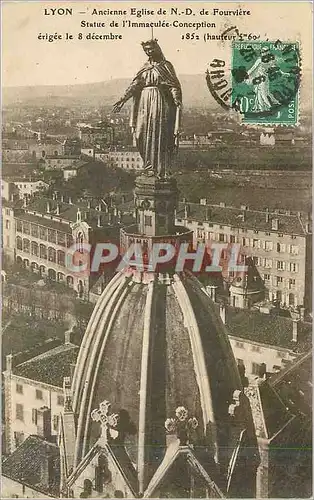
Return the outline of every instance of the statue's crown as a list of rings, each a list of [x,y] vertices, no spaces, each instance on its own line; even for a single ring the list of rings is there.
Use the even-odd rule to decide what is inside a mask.
[[[141,42],[141,45],[144,47],[150,45],[158,45],[158,39],[154,38],[155,39],[146,40],[148,41]]]

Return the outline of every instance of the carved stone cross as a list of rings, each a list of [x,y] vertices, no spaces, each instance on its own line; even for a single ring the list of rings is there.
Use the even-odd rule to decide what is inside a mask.
[[[94,409],[91,413],[91,419],[97,422],[100,422],[101,426],[101,438],[106,444],[108,441],[108,433],[115,440],[118,436],[118,432],[116,429],[119,419],[119,415],[113,413],[109,414],[109,410],[111,405],[106,399],[105,401],[101,402],[98,409]]]

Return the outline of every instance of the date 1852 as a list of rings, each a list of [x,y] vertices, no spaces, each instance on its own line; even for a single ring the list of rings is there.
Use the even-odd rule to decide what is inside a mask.
[[[200,38],[198,34],[194,33],[184,33],[186,34],[182,34],[181,37],[182,40],[199,40]]]

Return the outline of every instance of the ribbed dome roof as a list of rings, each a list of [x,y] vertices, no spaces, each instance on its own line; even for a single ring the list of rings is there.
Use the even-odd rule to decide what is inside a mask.
[[[131,435],[127,435],[125,442],[128,451],[138,471],[140,483],[145,486],[164,455],[166,446],[166,431],[164,425],[166,418],[173,416],[176,408],[181,405],[187,408],[191,416],[195,416],[199,420],[198,439],[211,448],[217,458],[228,436],[228,407],[232,400],[233,391],[242,387],[225,328],[211,300],[195,277],[186,273],[176,274],[172,277],[150,273],[138,274],[122,271],[112,279],[97,302],[82,342],[73,380],[74,411],[78,418],[77,427],[76,465],[83,458],[100,434],[99,424],[91,420],[90,413],[104,400],[110,401],[113,411],[126,411],[136,431]]]

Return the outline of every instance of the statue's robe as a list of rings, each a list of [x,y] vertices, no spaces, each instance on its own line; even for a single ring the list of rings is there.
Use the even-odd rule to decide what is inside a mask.
[[[181,92],[181,87],[172,64],[164,59],[160,62],[147,62],[137,74],[128,88],[125,94],[125,100],[133,96],[133,102],[131,118],[131,126],[135,134],[136,144],[144,163],[144,168],[152,168],[156,174],[163,177],[169,170],[172,156],[175,146],[175,136],[178,132],[179,118],[174,100],[181,102],[182,97]]]

